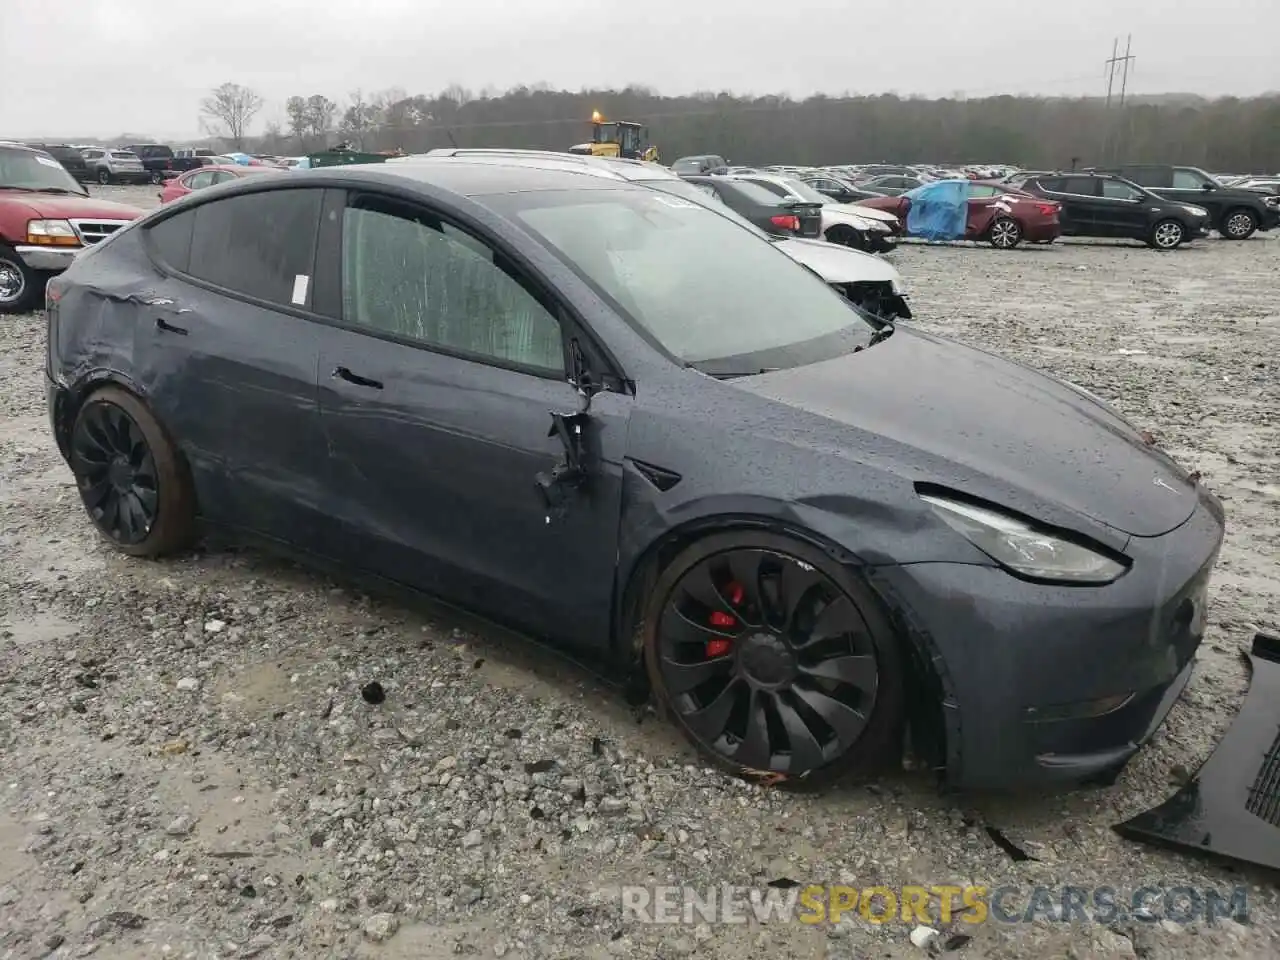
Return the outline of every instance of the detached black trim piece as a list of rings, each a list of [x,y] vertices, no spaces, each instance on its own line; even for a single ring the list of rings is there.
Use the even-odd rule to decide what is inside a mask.
[[[632,459],[631,462],[640,474],[661,492],[667,492],[676,486],[682,478],[680,474],[655,465]]]
[[[1280,637],[1259,632],[1247,657],[1253,671],[1249,690],[1238,716],[1195,778],[1164,803],[1113,828],[1128,839],[1223,857],[1280,870]]]

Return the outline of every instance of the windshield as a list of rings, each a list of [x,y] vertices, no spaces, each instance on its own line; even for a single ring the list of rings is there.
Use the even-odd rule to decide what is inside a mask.
[[[68,192],[84,195],[85,191],[57,160],[43,152],[0,148],[0,188],[16,188],[57,192]]]
[[[784,182],[794,195],[808,202],[826,204],[832,201],[817,191],[809,184],[795,178],[784,178]]]
[[[643,333],[676,358],[714,375],[738,375],[811,363],[867,346],[875,328],[816,276],[765,240],[699,203],[650,190],[526,191],[487,198],[487,203],[527,228],[610,301]]]

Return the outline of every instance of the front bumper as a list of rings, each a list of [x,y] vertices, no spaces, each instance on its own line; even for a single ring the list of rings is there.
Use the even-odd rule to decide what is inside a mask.
[[[1280,204],[1276,204],[1266,203],[1267,211],[1264,215],[1258,227],[1259,231],[1268,231],[1274,229],[1280,228]]]
[[[1126,550],[1134,565],[1120,580],[1101,588],[1040,585],[1022,581],[996,567],[948,563],[922,563],[879,569],[876,575],[886,601],[905,614],[906,626],[942,681],[946,774],[951,785],[966,788],[1009,788],[1080,782],[1115,774],[1158,729],[1190,677],[1195,653],[1203,636],[1206,586],[1223,539],[1223,508],[1211,494],[1203,492],[1195,513],[1176,530],[1157,538],[1131,538]]]
[[[61,272],[69,267],[83,247],[52,247],[33,245],[19,245],[13,248],[29,269],[45,272]]]

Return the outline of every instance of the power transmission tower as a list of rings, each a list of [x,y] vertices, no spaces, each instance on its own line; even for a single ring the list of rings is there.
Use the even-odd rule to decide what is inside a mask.
[[[1118,65],[1123,64],[1119,101],[1122,117],[1125,97],[1127,90],[1127,81],[1130,63],[1137,58],[1131,53],[1132,45],[1132,35],[1128,35],[1124,57],[1118,54],[1118,37],[1113,42],[1113,55],[1105,62],[1107,67],[1107,91],[1105,108],[1106,120],[1103,125],[1103,159],[1110,157],[1108,147],[1114,146],[1111,134],[1114,123],[1110,115],[1113,95],[1115,74]]]
[[[1109,111],[1111,104],[1115,71],[1115,67],[1118,60],[1118,37],[1113,42],[1113,53],[1111,58],[1105,61],[1108,71],[1106,102],[1106,107]]]
[[[1132,34],[1127,37],[1125,56],[1121,59],[1124,65],[1123,70],[1121,90],[1119,103],[1121,108],[1123,108],[1125,99],[1130,63],[1137,59],[1131,53]]]

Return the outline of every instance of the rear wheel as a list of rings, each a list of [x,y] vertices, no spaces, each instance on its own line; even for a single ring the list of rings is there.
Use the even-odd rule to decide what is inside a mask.
[[[1180,222],[1171,219],[1161,221],[1153,227],[1149,242],[1152,247],[1159,250],[1173,250],[1182,244],[1185,236],[1184,228]]]
[[[181,549],[191,541],[194,529],[194,493],[186,468],[173,442],[143,402],[119,387],[106,387],[89,396],[77,413],[70,437],[70,463],[85,509],[103,536],[122,552],[134,556],[155,557]]]
[[[1001,249],[1012,249],[1018,246],[1022,238],[1022,228],[1016,220],[1010,217],[1000,217],[991,226],[988,237],[990,244],[994,247]]]
[[[150,175],[150,182],[157,185],[163,182],[164,178],[161,172],[157,170],[158,171],[152,171]]]
[[[1258,226],[1258,219],[1252,211],[1242,208],[1229,211],[1223,218],[1221,232],[1226,239],[1235,240],[1244,240],[1250,237],[1256,230]]]
[[[654,693],[687,738],[714,762],[735,773],[812,781],[844,773],[872,773],[900,747],[904,712],[903,669],[895,638],[874,596],[848,571],[811,546],[782,536],[745,531],[713,535],[684,550],[660,576],[647,602],[644,630],[646,664]]]
[[[100,185],[109,185],[111,181],[111,175],[108,169],[102,168],[97,173],[97,180]]]
[[[34,309],[39,303],[43,293],[42,275],[28,267],[20,256],[8,245],[0,242],[0,313],[23,313]]]

